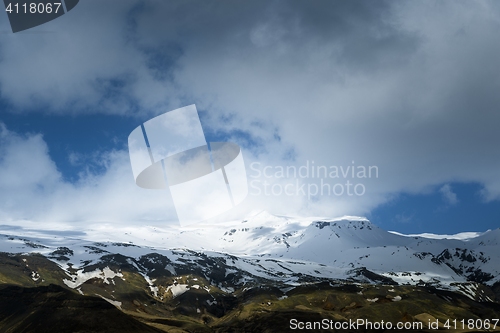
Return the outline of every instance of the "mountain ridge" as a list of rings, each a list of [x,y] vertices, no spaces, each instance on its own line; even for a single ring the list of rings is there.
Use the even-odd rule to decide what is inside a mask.
[[[35,252],[44,255],[65,270],[88,266],[97,261],[105,254],[119,254],[135,258],[152,252],[171,257],[176,249],[206,254],[213,257],[235,256],[243,267],[245,263],[263,258],[281,261],[282,273],[295,272],[323,278],[345,278],[348,270],[363,267],[381,275],[389,274],[400,283],[412,282],[402,277],[401,273],[418,273],[419,279],[428,282],[438,278],[443,286],[455,282],[467,282],[473,278],[473,272],[482,278],[472,281],[493,284],[499,280],[500,270],[500,246],[495,235],[500,235],[500,229],[488,231],[467,239],[429,238],[418,236],[404,236],[383,230],[365,218],[355,217],[345,217],[321,220],[275,216],[265,212],[246,220],[204,229],[190,229],[174,228],[169,231],[162,230],[157,232],[166,239],[163,247],[138,245],[131,242],[103,241],[90,241],[73,237],[58,237],[40,233],[33,238],[5,235],[0,243],[0,251],[10,253]],[[458,250],[467,252],[468,256],[459,257],[444,255]],[[305,265],[315,269],[298,269]],[[155,233],[150,236],[154,241]],[[272,272],[277,268],[269,268]]]
[[[251,219],[204,228],[142,229],[140,237],[150,237],[153,245],[147,246],[122,241],[129,235],[129,227],[112,239],[89,240],[92,235],[64,235],[10,228],[8,234],[0,234],[0,285],[27,288],[55,285],[82,296],[96,296],[136,319],[151,326],[169,331],[182,327],[178,332],[197,332],[228,331],[233,326],[246,325],[247,315],[264,325],[271,322],[261,314],[271,311],[284,321],[292,312],[299,317],[317,316],[342,321],[362,315],[417,320],[419,314],[430,311],[433,317],[460,313],[465,317],[477,318],[477,309],[500,316],[500,257],[500,246],[496,238],[500,230],[493,230],[464,239],[430,238],[398,235],[381,229],[364,218],[311,219],[276,216],[271,216],[266,213]],[[162,238],[166,239],[160,248],[156,241]],[[451,301],[457,303],[450,308]]]

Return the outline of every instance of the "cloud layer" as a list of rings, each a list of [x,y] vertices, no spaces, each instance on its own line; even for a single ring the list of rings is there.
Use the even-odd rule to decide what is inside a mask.
[[[252,196],[248,205],[280,212],[320,215],[364,214],[401,192],[418,193],[439,189],[451,204],[453,193],[442,184],[452,182],[477,182],[484,185],[484,200],[498,200],[500,196],[499,112],[500,100],[500,45],[497,41],[500,22],[500,5],[495,1],[461,2],[357,2],[239,1],[175,2],[122,0],[117,1],[85,1],[68,14],[36,29],[47,33],[24,33],[0,36],[0,93],[10,112],[37,112],[74,114],[103,113],[135,116],[139,123],[157,114],[193,103],[203,112],[204,127],[243,146],[245,163],[259,162],[263,166],[300,166],[313,161],[320,166],[376,165],[379,170],[379,178],[362,179],[367,192],[362,196]],[[134,188],[126,151],[110,151],[99,157],[106,162],[106,172],[98,176],[86,173],[77,183],[65,183],[49,156],[47,146],[40,135],[13,133],[3,128],[0,188],[6,200],[1,212],[5,218],[45,219],[49,217],[63,220],[114,219],[170,218],[172,211],[154,194]],[[268,181],[285,185],[291,180],[273,178]],[[307,184],[318,180],[301,179]]]
[[[113,222],[120,221],[126,223],[148,220],[152,223],[158,220],[169,222],[175,215],[175,211],[171,205],[167,192],[143,191],[134,185],[128,154],[124,151],[111,151],[100,154],[96,159],[102,164],[105,171],[101,174],[96,174],[89,171],[83,171],[75,183],[64,181],[54,162],[50,159],[48,147],[40,134],[20,135],[9,130],[0,122],[0,189],[0,219],[4,221],[25,220],[43,222],[82,222],[89,221]]]

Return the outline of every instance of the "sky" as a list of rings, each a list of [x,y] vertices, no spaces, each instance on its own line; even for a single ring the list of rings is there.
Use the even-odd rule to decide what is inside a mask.
[[[365,216],[384,229],[407,233],[429,232],[450,234],[466,231],[483,231],[500,227],[500,77],[498,32],[500,28],[500,3],[493,1],[233,1],[83,0],[68,13],[52,21],[22,32],[12,33],[6,13],[0,15],[0,222],[13,225],[26,223],[76,230],[92,223],[113,223],[119,226],[176,224],[177,216],[169,191],[146,190],[135,185],[128,153],[128,135],[139,125],[160,114],[195,103],[207,141],[231,141],[241,146],[249,184],[249,194],[242,204],[223,218],[241,218],[256,211],[267,210],[274,214],[334,217],[345,215]],[[321,177],[311,175],[315,166],[329,171]]]

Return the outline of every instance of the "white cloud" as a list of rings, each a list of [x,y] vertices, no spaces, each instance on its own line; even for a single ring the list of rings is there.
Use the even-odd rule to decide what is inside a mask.
[[[168,191],[144,191],[135,185],[131,171],[128,151],[110,151],[99,155],[100,162],[105,166],[105,172],[98,175],[88,172],[82,173],[76,183],[65,182],[48,153],[48,148],[41,135],[37,134],[20,135],[9,130],[1,123],[0,130],[0,189],[0,220],[25,220],[59,222],[104,221],[129,223],[133,221],[175,221],[175,211],[170,204]]]
[[[442,194],[443,198],[447,204],[452,205],[456,205],[459,201],[457,197],[456,193],[453,192],[450,185],[448,184],[444,184],[439,190],[440,193]]]

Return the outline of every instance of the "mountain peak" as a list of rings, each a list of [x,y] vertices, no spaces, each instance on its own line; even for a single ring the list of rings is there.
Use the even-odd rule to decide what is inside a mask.
[[[263,210],[259,211],[254,211],[247,217],[243,220],[243,223],[257,223],[276,222],[285,221],[289,218],[288,217],[275,215],[266,210]]]
[[[344,215],[344,216],[331,219],[330,221],[332,222],[343,221],[359,221],[368,222],[372,223],[365,217]]]
[[[311,222],[339,222],[343,221],[356,222],[366,222],[371,223],[366,217],[345,215],[343,216],[333,218],[327,217],[310,217],[292,216],[280,215],[274,214],[266,210],[252,212],[248,217],[243,220],[243,223],[258,224],[273,223],[287,222],[292,221],[300,223],[311,224]]]

